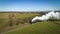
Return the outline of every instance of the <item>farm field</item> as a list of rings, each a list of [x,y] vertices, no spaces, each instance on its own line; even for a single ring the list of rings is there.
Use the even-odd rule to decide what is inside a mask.
[[[5,33],[6,34],[60,34],[60,25],[54,23],[50,21],[46,21],[42,22],[38,22],[28,27],[27,27],[20,29],[9,32]]]
[[[53,20],[44,21],[35,23],[36,24],[30,24],[31,19],[35,17],[36,16],[41,16],[43,14],[35,13],[0,13],[0,33],[6,34],[60,34],[60,20],[55,21]],[[17,29],[17,30],[16,31],[16,29]],[[12,32],[12,30],[13,30],[13,31]],[[10,32],[9,33],[9,31],[10,31]],[[7,33],[5,33],[5,32],[6,32]]]
[[[12,30],[16,28],[18,28],[29,25],[31,23],[29,23],[31,19],[37,15],[40,15],[38,14],[27,13],[29,14],[25,13],[21,14],[23,13],[17,13],[11,12],[13,13],[0,13],[0,33],[6,32],[7,31]]]

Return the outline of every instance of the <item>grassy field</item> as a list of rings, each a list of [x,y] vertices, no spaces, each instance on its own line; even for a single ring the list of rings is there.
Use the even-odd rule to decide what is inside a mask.
[[[60,25],[54,23],[50,21],[45,21],[43,22],[39,22],[28,27],[23,28],[21,29],[15,30],[11,32],[5,33],[8,34],[60,34]]]
[[[30,21],[34,16],[38,15],[40,14],[36,14],[28,13],[30,14],[25,13],[21,14],[22,13],[0,13],[0,33],[2,33],[6,31],[14,29],[20,26],[21,27],[23,26],[21,25],[22,23],[24,27],[25,25],[25,23],[28,23],[26,25],[28,25]]]
[[[56,21],[50,21],[38,22],[34,24],[30,24],[30,20],[34,17],[36,16],[40,16],[40,14],[36,13],[37,14],[30,13],[26,14],[28,13],[22,13],[24,14],[18,13],[0,13],[0,33],[1,33],[7,32],[6,34],[60,34],[60,20]],[[14,30],[15,29],[18,28],[18,30]],[[10,33],[6,31],[11,31]],[[27,26],[29,27],[25,27],[23,26]],[[24,28],[20,29],[22,27],[24,27]],[[26,25],[26,23],[27,23],[27,24]],[[14,31],[12,31],[11,30],[12,30]]]

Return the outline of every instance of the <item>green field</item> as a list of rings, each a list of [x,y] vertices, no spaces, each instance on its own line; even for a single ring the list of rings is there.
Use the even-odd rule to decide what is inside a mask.
[[[8,34],[60,34],[60,25],[54,23],[50,21],[46,21],[42,22],[39,22],[28,27],[27,27],[20,29],[9,32],[5,33]]]
[[[28,13],[29,14],[25,13],[21,14],[22,13],[0,13],[0,33],[1,33],[14,29],[18,27],[18,28],[21,27],[26,26],[24,25],[29,25],[30,20],[37,15],[38,15],[40,14],[36,14]],[[25,24],[26,23],[28,24]]]
[[[60,20],[56,21],[51,20],[53,21],[47,20],[49,21],[38,22],[34,24],[30,24],[31,19],[36,16],[40,16],[42,14],[35,13],[37,14],[33,13],[35,14],[31,13],[22,13],[24,14],[18,13],[0,13],[0,33],[2,33],[7,32],[4,34],[60,34]],[[23,28],[22,29],[22,27],[23,27]],[[17,29],[19,30],[16,30]],[[11,31],[12,30],[14,31]],[[8,32],[9,31],[11,32]]]

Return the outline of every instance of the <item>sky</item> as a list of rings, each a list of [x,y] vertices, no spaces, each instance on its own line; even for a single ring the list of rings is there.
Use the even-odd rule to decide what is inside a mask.
[[[60,8],[60,0],[0,0],[0,11],[39,11],[52,10],[59,10]]]

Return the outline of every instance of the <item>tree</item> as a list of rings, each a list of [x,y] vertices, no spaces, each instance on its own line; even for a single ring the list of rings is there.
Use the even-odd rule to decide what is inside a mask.
[[[12,15],[8,15],[9,17],[9,26],[13,26],[13,19]]]
[[[17,19],[17,21],[16,25],[19,25],[20,21],[20,19]]]

